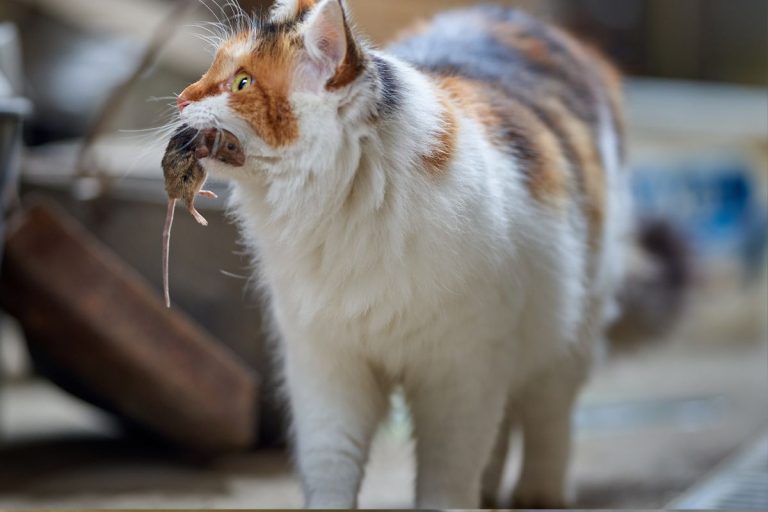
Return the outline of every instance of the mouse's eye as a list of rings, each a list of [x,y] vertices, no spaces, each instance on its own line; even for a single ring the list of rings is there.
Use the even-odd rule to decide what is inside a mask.
[[[230,151],[234,151],[236,149],[235,144],[232,143],[228,143],[227,145],[227,149]]]
[[[235,92],[240,92],[246,89],[252,85],[252,78],[249,74],[244,72],[239,72],[235,77],[232,84],[231,91],[237,93]]]

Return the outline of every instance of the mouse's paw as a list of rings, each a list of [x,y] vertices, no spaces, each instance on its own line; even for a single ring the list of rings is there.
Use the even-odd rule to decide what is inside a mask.
[[[204,226],[208,226],[208,222],[194,207],[190,206],[189,208],[189,212],[194,218],[198,223]]]

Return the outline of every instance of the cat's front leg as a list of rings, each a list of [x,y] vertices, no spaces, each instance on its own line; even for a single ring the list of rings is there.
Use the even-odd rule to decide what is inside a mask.
[[[372,436],[387,407],[387,397],[384,387],[363,358],[348,351],[335,350],[333,346],[323,346],[309,342],[294,343],[285,352],[285,368],[293,415],[296,457],[303,488],[306,508],[355,508]]]
[[[412,411],[416,441],[417,470],[416,507],[423,509],[469,509],[478,508],[480,501],[482,472],[489,459],[501,421],[508,389],[497,376],[501,374],[496,362],[473,354],[458,358],[454,364],[436,361],[413,381],[406,383],[406,389]]]

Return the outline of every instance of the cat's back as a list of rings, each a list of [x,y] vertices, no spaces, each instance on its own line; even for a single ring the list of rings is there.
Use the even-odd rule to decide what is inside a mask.
[[[558,99],[573,114],[594,128],[597,124],[599,104],[602,94],[609,97],[616,121],[620,124],[620,76],[599,54],[561,30],[520,10],[496,6],[477,6],[441,13],[428,23],[422,23],[408,35],[390,46],[390,52],[420,69],[434,75],[464,79],[487,84],[502,90],[507,94],[537,108],[544,108],[547,101]]]
[[[492,6],[478,6],[441,13],[428,23],[423,23],[389,48],[389,52],[432,77],[436,84],[466,116],[481,122],[493,144],[516,160],[526,179],[530,193],[538,201],[553,204],[576,202],[581,205],[589,227],[589,237],[594,247],[605,233],[604,223],[610,213],[606,203],[609,175],[618,174],[623,166],[623,136],[621,80],[619,73],[598,53],[558,28],[516,9]]]
[[[516,9],[493,6],[477,6],[471,8],[447,11],[420,25],[408,35],[390,46],[390,52],[420,69],[438,76],[457,77],[492,85],[519,99],[534,103],[545,102],[545,96],[556,97],[565,102],[575,115],[593,125],[597,122],[597,106],[602,91],[611,96],[618,93],[619,81],[618,73],[599,55],[558,28]]]

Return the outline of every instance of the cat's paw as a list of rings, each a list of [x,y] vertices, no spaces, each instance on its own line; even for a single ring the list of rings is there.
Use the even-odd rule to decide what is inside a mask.
[[[494,496],[489,496],[483,495],[481,499],[481,508],[484,510],[492,510],[500,508],[500,504],[498,499]]]
[[[516,510],[545,509],[564,509],[568,508],[567,500],[562,496],[540,491],[527,492],[523,491],[514,493],[512,501],[512,508]]]

